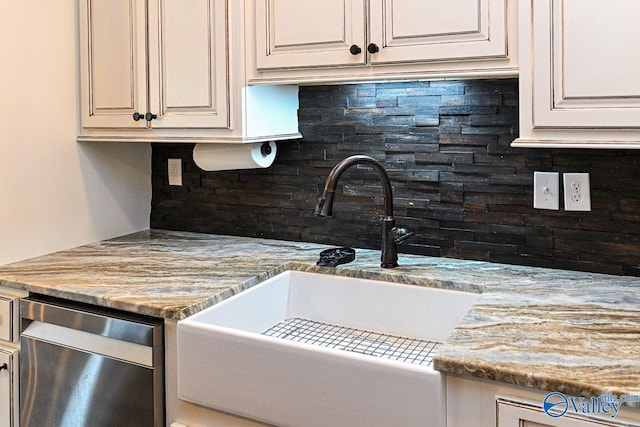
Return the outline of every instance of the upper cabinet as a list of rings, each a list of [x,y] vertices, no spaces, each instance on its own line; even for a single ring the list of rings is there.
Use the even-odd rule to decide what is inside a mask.
[[[80,0],[82,129],[78,140],[201,142],[243,142],[300,137],[297,130],[297,88],[290,86],[253,89],[246,85],[244,37],[244,3],[218,0]]]
[[[363,0],[335,0],[313,1],[287,0],[257,0],[255,4],[256,12],[256,55],[257,67],[262,70],[307,67],[316,67],[362,65],[366,65],[366,55],[361,51],[366,39],[365,6]],[[351,54],[349,49],[357,49],[358,53]]]
[[[252,0],[254,15],[247,28],[254,28],[255,63],[250,81],[287,81],[307,83],[321,81],[352,81],[388,77],[412,77],[511,75],[517,74],[515,27],[516,11],[507,0],[328,0],[320,2],[292,0]]]
[[[175,0],[149,1],[148,50],[149,112],[156,115],[161,119],[149,124],[153,127],[182,128],[229,128],[229,113],[228,109],[229,89],[227,75],[228,66],[227,57],[226,5],[224,1],[208,0],[191,0],[187,2]]]
[[[94,128],[117,126],[125,128],[228,127],[228,96],[225,22],[226,14],[224,2],[208,0],[192,0],[183,5],[173,1],[150,2],[148,15],[143,1],[116,0],[91,0],[83,2],[87,36],[82,48],[87,55],[83,64],[83,76],[86,80],[87,107],[83,112],[83,127]]]
[[[640,13],[637,0],[520,0],[520,52],[532,52],[521,57],[520,88],[520,138],[514,142],[513,146],[544,147],[633,148],[640,146],[640,57],[628,48],[640,44],[640,27],[637,23]]]
[[[378,0],[369,2],[370,60],[372,64],[383,64],[417,62],[475,60],[487,59],[504,60],[508,57],[507,36],[507,0]]]
[[[143,116],[147,109],[147,82],[146,71],[147,67],[146,40],[146,13],[143,2],[131,2],[127,0],[93,0],[95,1],[80,2],[83,28],[81,30],[82,36],[82,70],[83,102],[83,127],[146,127],[146,121],[133,121],[132,116],[135,112],[142,111]]]

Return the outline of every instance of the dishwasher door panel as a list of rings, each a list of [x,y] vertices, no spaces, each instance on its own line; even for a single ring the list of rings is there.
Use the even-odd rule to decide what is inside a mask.
[[[161,425],[162,407],[154,404],[152,385],[162,383],[162,370],[150,368],[24,336],[21,339],[21,410],[20,414],[22,427],[68,427],[123,426],[150,427]]]

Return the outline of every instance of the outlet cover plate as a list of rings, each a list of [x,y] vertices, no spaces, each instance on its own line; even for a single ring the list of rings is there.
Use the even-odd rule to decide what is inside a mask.
[[[591,211],[590,184],[589,173],[563,173],[564,189],[564,193],[565,211]]]
[[[168,177],[169,185],[176,186],[182,186],[182,159],[169,158],[168,161]]]
[[[534,172],[534,208],[538,209],[559,210],[559,172]]]

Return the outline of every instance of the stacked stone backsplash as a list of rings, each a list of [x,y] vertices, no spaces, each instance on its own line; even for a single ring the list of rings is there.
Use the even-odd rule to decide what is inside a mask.
[[[509,144],[518,134],[518,108],[517,79],[416,82],[300,87],[299,122],[303,140],[279,142],[277,159],[269,169],[203,173],[192,161],[192,145],[153,144],[153,193],[151,226],[155,228],[315,242],[378,249],[381,239],[382,191],[375,173],[366,167],[352,168],[344,174],[337,192],[333,219],[316,217],[312,214],[329,170],[340,160],[352,154],[367,154],[383,162],[392,181],[397,222],[415,231],[418,237],[399,247],[399,252],[640,276],[640,151],[515,149]],[[572,212],[560,211],[533,210],[533,171],[586,172],[591,174],[592,212]],[[168,186],[167,158],[183,158],[185,184],[181,187]]]

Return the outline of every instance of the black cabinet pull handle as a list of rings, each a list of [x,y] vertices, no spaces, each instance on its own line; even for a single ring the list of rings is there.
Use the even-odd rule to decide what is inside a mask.
[[[380,49],[379,48],[375,43],[370,43],[367,47],[367,49],[370,54],[374,54],[379,52]]]
[[[144,115],[137,112],[136,112],[134,113],[133,114],[133,119],[134,121],[138,121],[144,118],[145,117]]]
[[[148,112],[145,116],[146,121],[151,121],[155,119],[157,119],[157,115],[152,113]]]
[[[8,370],[8,366],[7,363],[3,363],[0,367],[0,371],[5,370],[9,371]]]
[[[362,51],[362,50],[358,45],[354,44],[350,47],[350,49],[349,50],[352,55],[357,55],[361,53]]]

